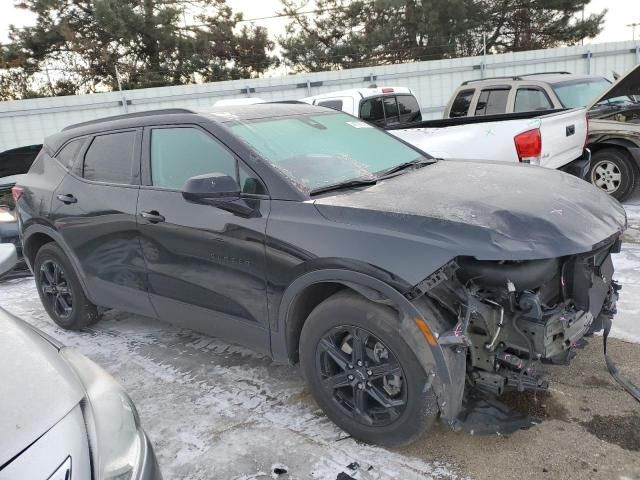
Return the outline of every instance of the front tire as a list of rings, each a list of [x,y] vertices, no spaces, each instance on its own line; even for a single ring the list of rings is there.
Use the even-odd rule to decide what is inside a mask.
[[[613,148],[606,148],[597,151],[593,154],[588,178],[591,183],[615,198],[621,202],[627,199],[634,192],[637,181],[637,174],[636,169],[628,156],[624,151]]]
[[[62,328],[72,330],[78,330],[94,323],[99,319],[98,308],[87,299],[76,272],[68,258],[59,246],[54,243],[47,243],[38,250],[34,263],[34,275],[37,288],[42,304],[53,321]]]
[[[401,446],[410,443],[433,424],[439,412],[435,395],[429,383],[427,374],[411,350],[398,333],[398,313],[389,307],[374,303],[352,292],[339,292],[324,301],[314,309],[303,326],[300,343],[301,366],[315,400],[330,419],[353,437],[364,442],[388,446]]]

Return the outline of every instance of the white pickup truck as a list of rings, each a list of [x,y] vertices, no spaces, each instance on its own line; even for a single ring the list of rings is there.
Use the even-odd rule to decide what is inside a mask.
[[[587,114],[585,109],[563,109],[422,121],[419,105],[412,91],[404,87],[370,87],[329,93],[301,99],[307,103],[341,110],[387,130],[399,138],[438,158],[503,161],[535,164],[548,168],[559,169],[583,178],[589,169],[590,153],[585,148],[588,133]]]

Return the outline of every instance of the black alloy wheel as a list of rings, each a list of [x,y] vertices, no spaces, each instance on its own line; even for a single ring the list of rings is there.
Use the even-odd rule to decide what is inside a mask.
[[[317,305],[309,315],[302,328],[299,346],[300,363],[311,393],[318,405],[336,425],[357,440],[387,446],[402,446],[410,443],[433,425],[440,412],[431,377],[401,333],[399,312],[389,306],[371,301],[355,292],[346,289],[334,294]]]
[[[72,316],[74,307],[73,298],[73,292],[63,268],[59,263],[52,259],[47,259],[40,265],[39,274],[39,280],[40,288],[50,307],[61,320],[67,319]]]
[[[33,270],[38,293],[45,310],[54,322],[62,328],[76,330],[81,329],[96,322],[100,317],[97,307],[86,296],[82,285],[72,263],[62,249],[54,241],[44,245],[37,251],[33,264]]]
[[[376,427],[388,425],[397,419],[403,412],[407,403],[407,392],[404,372],[397,358],[381,340],[372,333],[360,327],[343,325],[334,328],[319,342],[316,353],[316,366],[322,378],[322,385],[337,403],[344,413],[363,425]]]

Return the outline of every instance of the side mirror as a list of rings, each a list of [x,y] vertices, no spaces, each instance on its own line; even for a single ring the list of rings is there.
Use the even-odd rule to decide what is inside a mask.
[[[17,253],[16,249],[14,245],[9,243],[2,243],[0,246],[0,277],[12,271],[15,267],[18,261]]]
[[[186,182],[182,192],[183,197],[187,200],[198,203],[212,203],[216,201],[231,201],[240,197],[240,189],[236,180],[230,176],[220,173],[212,173],[189,178]]]

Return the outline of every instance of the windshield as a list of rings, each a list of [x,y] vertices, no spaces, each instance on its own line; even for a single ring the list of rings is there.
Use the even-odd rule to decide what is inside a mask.
[[[253,120],[245,122],[233,122],[228,125],[232,131],[255,149],[268,161],[304,189],[308,191],[354,179],[374,179],[383,172],[404,163],[429,158],[425,155],[366,123],[342,113],[321,113]]]
[[[611,83],[605,78],[588,78],[583,79],[552,84],[553,89],[564,107],[569,108],[579,108],[587,106],[611,87]],[[631,101],[630,97],[624,96],[609,99],[601,104],[614,105]]]

